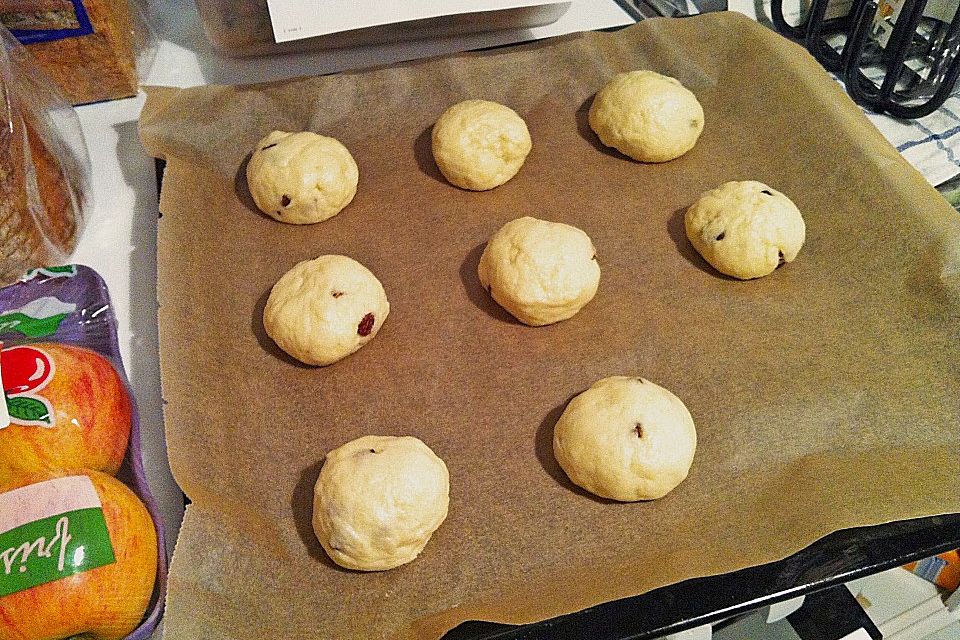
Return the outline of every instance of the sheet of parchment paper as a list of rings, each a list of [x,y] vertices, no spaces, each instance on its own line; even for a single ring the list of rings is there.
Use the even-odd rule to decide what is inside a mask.
[[[168,160],[159,227],[160,340],[169,456],[176,478],[191,500],[173,562],[166,622],[168,638],[434,638],[466,618],[521,623],[551,617],[681,580],[778,560],[841,528],[960,510],[960,357],[960,218],[884,140],[840,89],[803,50],[735,13],[680,20],[656,19],[613,34],[593,33],[516,48],[271,85],[151,91],[140,126],[148,150]],[[310,528],[312,491],[325,451],[364,434],[413,434],[444,458],[452,474],[450,515],[415,563],[373,575],[338,569],[325,557]],[[567,401],[597,379],[614,374],[641,375],[674,391],[688,406],[698,426],[699,448],[689,478],[656,503],[619,504],[592,498],[569,483],[552,457],[552,428]],[[369,267],[383,282],[393,309],[380,334],[359,352],[328,368],[304,368],[279,352],[262,331],[261,312],[272,284],[296,262],[327,253],[346,253]],[[485,240],[504,223],[523,214],[574,224],[592,236],[603,272],[597,297],[571,320],[540,329],[520,325],[494,304],[476,280],[476,265]],[[700,193],[730,179],[760,179],[791,196],[805,216],[808,238],[796,261],[759,280],[743,282],[721,277],[698,257],[683,236],[682,212]],[[309,129],[341,139],[361,168],[358,196],[339,216],[312,227],[282,225],[256,212],[245,188],[244,160],[258,138],[272,130]],[[707,123],[698,145],[683,158],[661,165],[642,165],[599,146],[585,122],[591,96],[615,72],[647,67],[677,77],[700,97]],[[472,96],[513,106],[529,124],[535,146],[518,176],[490,193],[464,192],[445,183],[430,159],[429,127],[446,106]]]

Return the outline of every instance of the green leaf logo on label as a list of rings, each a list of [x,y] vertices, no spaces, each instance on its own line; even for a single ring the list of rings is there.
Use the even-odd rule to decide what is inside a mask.
[[[27,272],[21,281],[27,281],[35,278],[39,276],[45,276],[49,278],[64,277],[72,277],[77,274],[76,265],[64,265],[60,266],[50,266],[32,269]]]
[[[33,397],[29,396],[20,396],[6,399],[9,416],[16,424],[50,426],[53,422],[52,408],[47,400],[40,396]]]
[[[32,301],[18,309],[8,311],[0,314],[0,334],[16,332],[30,338],[41,338],[54,334],[58,329],[65,318],[76,310],[76,305],[64,302],[55,297],[47,296]]]
[[[115,556],[98,494],[89,478],[84,476],[71,476],[30,485],[0,495],[0,597],[113,563]]]

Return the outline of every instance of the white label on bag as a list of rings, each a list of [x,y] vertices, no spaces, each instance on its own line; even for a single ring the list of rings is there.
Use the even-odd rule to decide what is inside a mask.
[[[432,0],[414,0],[396,3],[373,2],[368,0],[267,0],[275,41],[278,43],[373,26],[451,15],[551,4],[556,3],[546,0]]]

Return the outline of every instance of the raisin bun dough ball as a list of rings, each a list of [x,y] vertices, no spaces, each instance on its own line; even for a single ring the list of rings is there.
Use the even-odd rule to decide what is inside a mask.
[[[572,317],[594,297],[599,286],[600,272],[593,243],[586,233],[574,226],[525,217],[507,223],[490,238],[482,254],[478,266],[478,275],[481,283],[498,303],[523,323],[533,326],[547,325]]]
[[[750,279],[769,275],[780,265],[794,260],[805,241],[805,223],[796,205],[785,195],[760,182],[754,181],[732,181],[705,193],[685,213],[685,228],[688,239],[705,260],[721,273],[741,279]]]
[[[249,160],[246,171],[248,187],[254,202],[261,211],[279,221],[294,224],[311,224],[326,220],[336,215],[351,202],[356,193],[358,182],[358,167],[348,149],[336,139],[307,131],[294,133],[274,131],[259,142]]]
[[[376,276],[360,263],[348,257],[339,255],[325,255],[313,260],[300,262],[281,277],[271,290],[263,314],[263,322],[267,333],[283,351],[306,364],[323,366],[331,364],[353,353],[375,337],[389,314],[390,307],[384,289]]]
[[[340,566],[361,571],[383,571],[415,560],[447,516],[449,500],[449,476],[446,464],[425,444],[415,437],[365,436],[347,443],[328,453],[315,487],[313,521],[314,532],[329,557]]]
[[[598,496],[620,501],[633,501],[657,499],[669,493],[686,478],[694,458],[697,440],[694,422],[683,402],[668,390],[642,378],[616,376],[600,380],[571,400],[555,426],[553,443],[555,456],[562,469],[575,484]]]
[[[442,174],[452,184],[463,189],[481,191],[492,189],[505,183],[517,174],[532,148],[532,141],[524,120],[514,111],[505,105],[485,100],[466,100],[450,107],[439,117],[432,130],[432,150],[435,161]]]
[[[694,147],[704,127],[704,112],[695,95],[674,78],[645,70],[617,74],[596,94],[588,115],[590,125],[603,144],[641,162],[660,163],[680,157]]]

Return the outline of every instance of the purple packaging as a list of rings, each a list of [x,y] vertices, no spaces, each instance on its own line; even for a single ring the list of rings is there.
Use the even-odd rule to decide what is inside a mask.
[[[105,282],[94,270],[80,264],[32,269],[21,281],[0,289],[0,339],[5,347],[38,342],[56,342],[85,348],[97,352],[111,362],[123,381],[131,401],[131,429],[129,445],[121,468],[116,477],[132,489],[146,506],[154,523],[158,544],[157,573],[152,596],[144,617],[139,626],[128,636],[127,640],[145,640],[151,636],[162,616],[167,577],[167,561],[164,529],[157,505],[149,489],[143,467],[139,419],[136,403],[120,357],[116,321]]]

